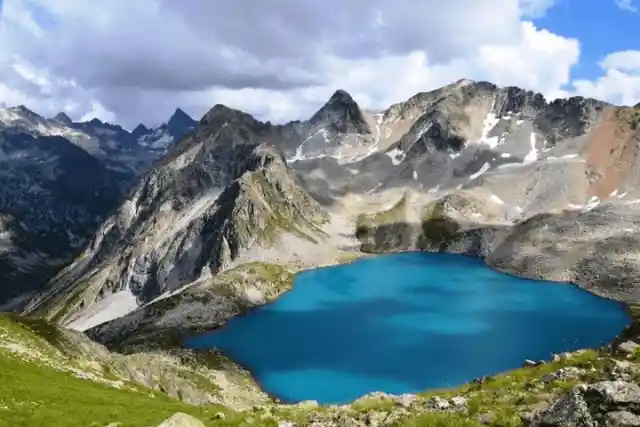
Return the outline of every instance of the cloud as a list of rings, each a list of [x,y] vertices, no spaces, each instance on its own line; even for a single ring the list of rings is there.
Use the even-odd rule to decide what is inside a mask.
[[[632,0],[615,0],[617,7],[623,10],[629,10],[627,11],[637,12],[638,8],[633,5],[632,4]]]
[[[609,54],[599,64],[605,74],[593,81],[581,79],[573,82],[575,92],[585,96],[606,100],[615,104],[628,105],[632,105],[640,101],[640,50],[627,50]]]
[[[74,119],[93,114],[131,127],[141,120],[152,125],[164,121],[178,105],[198,118],[216,103],[224,103],[277,122],[310,116],[337,88],[346,89],[365,107],[378,109],[461,78],[488,80],[501,85],[517,85],[536,90],[552,97],[565,95],[570,83],[570,69],[579,61],[580,42],[534,26],[529,20],[541,16],[555,4],[555,0],[355,0],[347,2],[333,0],[294,2],[288,0],[215,2],[204,0],[95,0],[89,3],[72,0],[7,0],[0,23],[0,99],[9,104],[23,103],[47,116],[64,109]],[[575,88],[592,89],[579,81]]]

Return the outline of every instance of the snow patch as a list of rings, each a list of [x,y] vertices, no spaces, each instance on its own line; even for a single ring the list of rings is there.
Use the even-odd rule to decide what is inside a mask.
[[[417,171],[414,170],[413,173],[413,178],[414,180],[418,180],[418,175]]]
[[[504,205],[505,204],[503,200],[498,197],[497,195],[493,194],[490,196],[490,200],[495,203],[500,205]]]
[[[68,328],[78,331],[84,331],[101,324],[126,315],[138,307],[136,298],[129,289],[112,294],[81,312],[80,316],[67,325]]]
[[[511,154],[509,153],[501,153],[500,157],[503,158],[510,158],[511,156]]]
[[[389,151],[385,153],[391,160],[393,165],[397,166],[397,165],[401,164],[404,159],[406,156],[405,152],[397,148],[393,148],[395,149]]]
[[[523,161],[524,164],[528,164],[534,162],[538,159],[538,152],[536,148],[536,137],[534,132],[531,132],[530,137],[530,144],[531,148],[530,152],[526,155]]]
[[[474,180],[485,173],[490,168],[490,164],[488,163],[484,163],[484,165],[475,173],[469,176],[469,180]]]
[[[494,150],[499,144],[499,137],[496,136],[492,137],[488,137],[488,135],[493,128],[498,124],[500,120],[492,111],[495,104],[495,99],[489,112],[483,121],[483,125],[482,134],[479,142],[487,145]]]

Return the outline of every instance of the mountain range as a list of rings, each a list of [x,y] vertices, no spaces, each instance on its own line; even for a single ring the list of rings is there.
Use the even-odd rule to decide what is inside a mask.
[[[40,285],[81,251],[87,240],[116,206],[140,174],[150,167],[174,139],[180,139],[193,128],[196,122],[178,108],[167,123],[157,128],[135,133],[96,119],[86,122],[74,122],[63,112],[48,120],[22,106],[0,109],[0,256],[0,280],[4,284],[0,293],[0,304],[10,298],[22,296]]]
[[[96,120],[74,124],[64,113],[46,120],[23,107],[0,110],[0,163],[0,212],[0,280],[3,284],[1,298],[11,308],[84,333],[110,349],[126,353],[173,347],[180,332],[218,327],[234,316],[277,297],[291,287],[292,273],[305,269],[344,262],[367,254],[410,250],[447,251],[479,257],[496,269],[525,277],[572,282],[594,293],[633,304],[640,300],[638,247],[640,163],[640,107],[623,107],[581,97],[547,101],[541,94],[515,87],[499,87],[491,83],[461,80],[436,90],[417,94],[382,111],[363,110],[345,90],[337,90],[310,119],[275,125],[223,105],[216,105],[196,123],[179,109],[166,124],[151,130],[141,124],[132,131]]]

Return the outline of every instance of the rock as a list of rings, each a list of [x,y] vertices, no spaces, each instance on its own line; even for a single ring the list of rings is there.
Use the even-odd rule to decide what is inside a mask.
[[[225,414],[221,412],[218,412],[213,415],[213,419],[220,420],[222,420],[226,418],[226,416]]]
[[[394,397],[393,399],[399,407],[407,408],[411,407],[413,403],[415,403],[418,399],[417,395],[411,394],[402,394],[402,395]]]
[[[544,375],[541,380],[546,383],[558,380],[576,380],[580,378],[585,372],[584,370],[576,367],[566,367],[552,373]]]
[[[450,402],[452,406],[459,408],[467,405],[467,399],[463,397],[459,396],[457,396],[452,398],[448,401]]]
[[[559,400],[549,408],[533,415],[530,419],[524,418],[523,421],[527,426],[562,427],[595,427],[587,404],[582,395],[579,391],[575,390]]]
[[[632,341],[625,341],[617,346],[617,353],[628,356],[633,355],[636,351],[640,345]]]
[[[426,410],[445,411],[449,409],[451,405],[450,404],[447,400],[437,396],[435,396],[429,399],[428,399],[425,405]]]
[[[606,425],[612,427],[636,427],[640,426],[640,416],[634,414],[626,411],[617,411],[615,412],[611,412],[606,414],[605,421]]]
[[[366,426],[377,427],[385,425],[385,420],[389,417],[389,413],[385,411],[371,411],[366,414],[365,419]]]
[[[293,422],[289,421],[279,421],[278,423],[278,427],[295,427],[295,425]]]
[[[586,399],[591,403],[606,407],[611,410],[621,408],[630,408],[636,411],[640,411],[640,388],[637,384],[623,381],[605,381],[589,386],[584,393]]]
[[[157,426],[160,427],[206,427],[204,423],[197,419],[187,414],[183,413],[176,413]]]
[[[539,365],[539,362],[538,362],[531,360],[528,359],[523,362],[523,367],[534,367]]]

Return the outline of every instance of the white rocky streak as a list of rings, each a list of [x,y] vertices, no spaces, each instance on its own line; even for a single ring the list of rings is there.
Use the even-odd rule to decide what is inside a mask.
[[[497,195],[493,194],[490,196],[490,200],[498,204],[503,205],[505,204],[503,200],[498,197]]]
[[[406,155],[406,153],[398,148],[394,148],[394,149],[389,151],[385,153],[391,160],[393,165],[396,166],[401,164],[404,159]]]
[[[490,165],[487,161],[478,171],[473,174],[469,176],[469,180],[474,180],[485,173],[485,172],[489,170],[490,166]]]
[[[120,317],[124,316],[134,310],[138,307],[136,297],[127,289],[115,293],[90,306],[79,314],[74,320],[67,325],[68,328],[79,331],[84,331],[98,325]]]
[[[524,157],[523,163],[528,164],[534,162],[538,159],[538,152],[536,148],[536,137],[534,132],[531,132],[530,137],[530,141],[531,149],[528,154]]]

